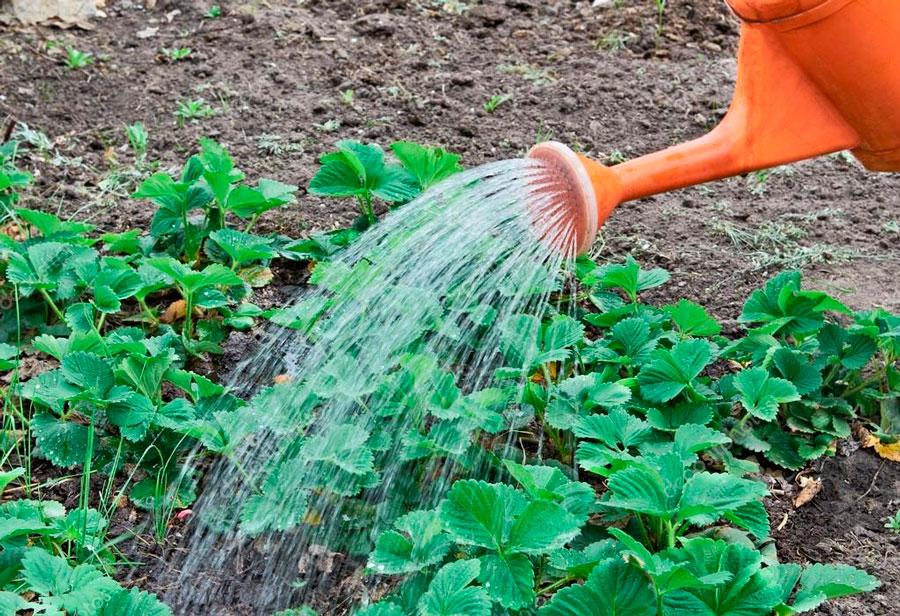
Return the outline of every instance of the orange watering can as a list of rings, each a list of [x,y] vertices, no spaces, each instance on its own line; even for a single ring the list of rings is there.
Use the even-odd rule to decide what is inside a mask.
[[[742,22],[736,88],[730,109],[720,124],[704,137],[611,167],[604,166],[555,142],[539,143],[527,156],[545,161],[555,174],[554,185],[562,188],[578,254],[590,249],[599,227],[619,203],[663,192],[848,149],[871,171],[900,171],[900,0],[726,0]]]

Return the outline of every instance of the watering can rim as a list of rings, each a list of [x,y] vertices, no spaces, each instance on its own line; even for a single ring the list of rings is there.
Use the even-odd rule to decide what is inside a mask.
[[[729,7],[743,22],[750,24],[776,24],[782,28],[791,29],[823,19],[843,8],[856,0],[725,0]]]

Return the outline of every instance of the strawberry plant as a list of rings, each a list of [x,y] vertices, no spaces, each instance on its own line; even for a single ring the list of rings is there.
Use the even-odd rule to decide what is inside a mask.
[[[58,613],[62,609],[78,614],[101,616],[139,610],[160,616],[171,615],[170,611],[152,595],[136,590],[125,590],[102,570],[83,561],[94,559],[105,567],[115,561],[106,541],[107,520],[95,509],[76,509],[67,513],[61,504],[56,502],[19,499],[0,504],[0,547],[3,551],[3,566],[0,570],[0,606],[5,614],[15,614],[21,610],[33,610],[37,613]],[[26,473],[24,468],[0,474],[0,490]],[[66,555],[86,554],[73,567]],[[27,600],[19,595],[27,592],[32,596]]]
[[[177,181],[165,172],[156,173],[143,182],[133,197],[139,199],[148,199],[158,206],[150,225],[150,237],[154,241],[149,250],[167,253],[188,262],[196,262],[201,258],[210,234],[225,229],[229,214],[245,222],[243,232],[248,235],[259,218],[267,211],[293,203],[296,187],[261,178],[255,188],[243,183],[245,176],[234,164],[229,154],[221,145],[207,139],[201,141],[201,153],[189,159]],[[253,236],[248,239],[257,243],[266,241]]]
[[[310,182],[309,189],[311,193],[324,196],[357,198],[365,225],[374,224],[377,220],[373,207],[373,199],[377,198],[389,204],[399,204],[407,202],[429,187],[459,170],[458,157],[439,148],[427,148],[411,142],[396,142],[390,147],[400,164],[386,162],[383,150],[376,144],[364,144],[350,140],[337,142],[337,150],[322,156],[320,160],[322,166]]]
[[[0,206],[4,213],[4,218],[13,207],[18,199],[18,191],[28,186],[32,180],[31,175],[17,168],[16,159],[18,145],[16,141],[10,141],[0,145]]]
[[[380,265],[377,253],[351,266],[335,258],[375,220],[374,200],[398,206],[460,169],[457,155],[401,141],[389,150],[346,140],[325,157],[309,188],[314,194],[357,199],[364,219],[358,226],[295,240],[252,232],[261,215],[294,202],[295,187],[262,178],[252,187],[222,145],[204,139],[178,175],[157,171],[143,181],[134,196],[157,206],[149,229],[99,235],[91,226],[17,206],[17,193],[31,178],[15,168],[15,145],[0,148],[0,199],[13,233],[0,234],[0,277],[17,310],[1,320],[0,370],[10,371],[4,403],[4,461],[22,461],[22,467],[0,475],[0,489],[16,484],[28,497],[0,504],[0,543],[13,566],[0,572],[0,605],[7,611],[109,615],[136,611],[169,614],[154,597],[123,589],[108,576],[117,560],[107,521],[125,499],[148,513],[157,540],[164,540],[171,516],[196,500],[200,470],[183,462],[192,449],[219,458],[247,488],[245,499],[229,498],[226,514],[241,534],[292,536],[334,514],[321,538],[325,548],[366,560],[370,574],[400,576],[394,593],[358,613],[374,615],[469,614],[792,614],[812,610],[825,600],[875,588],[878,580],[847,566],[778,564],[771,546],[759,463],[797,469],[830,451],[835,439],[849,437],[852,423],[866,423],[885,447],[900,433],[899,318],[885,311],[853,312],[823,292],[804,290],[799,272],[781,273],[748,298],[739,321],[746,333],[729,337],[703,307],[684,299],[660,307],[646,304],[643,294],[668,282],[665,270],[643,268],[633,259],[600,265],[584,257],[550,277],[517,269],[497,287],[497,296],[550,297],[552,309],[505,316],[491,305],[471,305],[468,289],[451,286],[445,296],[395,284],[380,291],[415,322],[398,330],[372,368],[364,336],[322,359],[317,368],[240,398],[190,368],[196,357],[220,352],[229,329],[250,329],[259,316],[296,331],[302,344],[320,339],[332,312],[360,300]],[[309,262],[314,293],[293,305],[262,310],[251,302],[254,288],[272,280],[271,263],[279,257]],[[66,512],[59,503],[32,498],[32,458],[81,474],[78,507]],[[473,383],[466,370],[470,352],[489,345],[497,351],[484,382]],[[240,453],[265,442],[267,463],[246,469]],[[135,124],[127,133],[139,158],[146,150],[146,135]],[[38,375],[19,374],[26,356],[50,362]],[[453,340],[454,353],[429,351],[428,339]],[[99,498],[90,478],[102,478]]]
[[[207,103],[205,99],[201,98],[196,99],[187,99],[179,101],[174,114],[176,118],[176,125],[180,128],[189,122],[195,123],[199,120],[215,116],[217,111]]]
[[[113,579],[94,567],[86,564],[71,566],[64,557],[54,556],[41,548],[26,548],[21,558],[19,576],[7,585],[15,591],[0,591],[0,606],[5,614],[15,614],[23,610],[33,610],[33,613],[50,614],[72,613],[81,616],[111,616],[115,614],[141,613],[150,616],[171,616],[172,612],[154,596],[137,589],[128,590],[123,588]],[[19,593],[27,593],[33,598],[26,600]]]
[[[88,52],[82,52],[71,46],[65,46],[66,56],[64,64],[69,70],[78,70],[86,68],[94,63],[94,55]]]
[[[222,338],[216,321],[200,321],[197,326],[202,328],[200,339],[195,342],[193,338],[194,333],[193,318],[195,309],[213,309],[227,306],[230,300],[225,293],[228,289],[238,288],[243,292],[244,281],[233,271],[219,264],[211,264],[199,271],[192,269],[172,257],[157,257],[146,260],[147,264],[161,272],[176,288],[184,301],[184,312],[182,338],[186,348],[192,353],[221,351],[218,345]]]

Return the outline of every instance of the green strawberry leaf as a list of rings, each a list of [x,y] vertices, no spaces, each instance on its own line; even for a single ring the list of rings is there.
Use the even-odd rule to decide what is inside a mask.
[[[404,141],[397,141],[390,146],[394,154],[403,166],[415,179],[421,190],[425,190],[444,179],[462,170],[459,164],[459,156],[448,152],[440,148],[429,148],[416,143]]]
[[[534,603],[535,598],[534,585],[534,572],[532,564],[528,557],[523,554],[500,555],[488,554],[479,558],[481,570],[478,580],[487,591],[492,600],[505,608],[512,609],[519,609],[530,606]]]
[[[5,591],[0,591],[0,613],[14,616],[19,613],[19,611],[31,608],[36,606],[26,601],[16,593]]]
[[[71,383],[81,388],[93,398],[99,400],[104,400],[115,383],[114,375],[111,366],[101,357],[93,353],[81,352],[74,352],[65,356],[61,363],[61,373]]]
[[[880,586],[880,582],[874,577],[865,572],[850,566],[841,564],[835,565],[828,565],[816,563],[806,568],[800,576],[800,587],[791,606],[791,613],[798,613],[811,611],[827,600],[874,590]]]
[[[721,331],[721,327],[707,312],[703,307],[686,299],[681,299],[678,303],[664,307],[665,312],[667,312],[682,335],[705,337],[718,335]]]
[[[793,384],[799,394],[805,396],[813,393],[821,389],[823,382],[820,368],[815,366],[804,353],[785,347],[776,349],[772,356],[773,363],[782,377]]]
[[[697,524],[712,524],[727,512],[737,510],[751,502],[764,498],[769,493],[764,484],[758,481],[736,477],[726,473],[716,473],[700,472],[694,474],[685,482],[678,508],[678,521],[687,520]]]
[[[711,360],[710,345],[705,340],[694,339],[679,342],[670,350],[660,349],[655,352],[653,360],[643,366],[638,376],[642,396],[650,402],[667,402],[676,397],[685,390],[695,390],[699,387],[696,379]]]
[[[160,601],[156,596],[136,588],[129,590],[122,590],[113,596],[104,606],[98,616],[172,616],[172,610]]]
[[[676,429],[674,436],[674,440],[676,451],[680,452],[684,458],[688,458],[690,454],[695,454],[712,448],[718,446],[731,444],[731,439],[718,430],[709,427],[696,424],[683,424]]]
[[[491,601],[484,589],[469,585],[480,576],[481,568],[479,560],[462,560],[445,565],[439,570],[429,585],[426,593],[422,595],[418,608],[418,616],[491,616]]]
[[[380,574],[396,574],[416,572],[443,561],[450,549],[452,544],[448,536],[442,533],[440,520],[436,511],[414,511],[397,519],[393,524],[397,531],[391,530],[382,533],[377,539],[375,549],[370,555],[368,564],[369,568]]]
[[[64,468],[71,468],[84,462],[88,444],[89,436],[88,427],[84,425],[62,420],[49,413],[38,413],[31,419],[31,428],[38,445],[42,454],[55,465]]]
[[[760,367],[756,367],[741,371],[734,378],[734,386],[740,394],[740,402],[751,415],[765,421],[772,421],[776,419],[780,404],[800,400],[800,395],[794,385],[789,381],[769,375],[768,371]]]
[[[20,466],[9,471],[0,472],[0,495],[11,482],[25,474],[26,470]]]
[[[465,545],[472,545],[497,551],[508,542],[512,521],[525,508],[527,501],[524,495],[510,486],[499,484],[490,484],[482,481],[462,480],[454,483],[446,498],[440,507],[440,518],[444,528],[456,542]]]
[[[557,395],[552,398],[547,410],[546,419],[553,427],[570,430],[588,413],[600,407],[610,409],[623,405],[631,399],[631,390],[620,382],[616,383],[605,382],[603,373],[591,373],[593,374],[573,376],[563,381],[554,389]]]
[[[657,616],[657,597],[650,581],[640,570],[618,558],[610,558],[597,565],[584,583],[566,587],[556,593],[549,602],[538,611],[539,616]]]
[[[516,519],[509,531],[508,541],[502,546],[505,553],[541,554],[562,547],[579,534],[581,525],[578,518],[568,513],[561,505],[547,501],[540,500],[529,502]]]
[[[588,577],[591,572],[599,563],[608,559],[619,557],[621,547],[616,541],[608,539],[589,544],[580,550],[574,549],[559,549],[551,553],[549,561],[551,567],[565,572],[572,577],[583,579]]]
[[[588,484],[570,480],[557,468],[547,466],[529,465],[522,465],[510,460],[504,460],[504,465],[510,473],[522,487],[530,498],[537,500],[546,500],[560,504],[568,513],[585,520],[593,510],[596,498],[593,488]]]
[[[221,229],[210,234],[210,239],[223,251],[230,257],[232,265],[240,267],[252,262],[265,261],[272,259],[275,255],[274,249],[270,246],[272,239],[253,235],[230,229]]]
[[[599,283],[602,288],[618,288],[625,292],[632,304],[636,302],[637,295],[642,291],[665,284],[670,278],[669,274],[664,270],[657,268],[650,270],[643,270],[633,258],[628,256],[624,264],[612,264],[601,267],[598,273]]]
[[[300,488],[288,479],[294,471],[294,466],[290,464],[282,464],[268,475],[262,487],[262,493],[253,495],[244,504],[241,511],[240,531],[244,534],[254,536],[265,532],[290,530],[300,525],[308,511],[309,491]]]
[[[788,271],[777,275],[768,281],[763,289],[754,291],[744,305],[739,321],[743,323],[759,325],[758,329],[759,333],[790,335],[811,333],[819,330],[824,322],[824,313],[828,311],[850,314],[849,309],[823,292],[801,291],[801,273],[797,271]]]
[[[685,588],[666,594],[663,599],[665,615],[686,616],[700,614],[707,616],[724,616],[742,614],[769,614],[788,597],[799,575],[799,567],[795,565],[776,565],[761,569],[761,554],[753,547],[705,538],[684,539],[681,548],[669,550],[663,553],[664,557],[681,564],[699,580],[716,580],[715,584],[699,587]]]
[[[200,139],[201,152],[198,158],[202,164],[202,175],[219,205],[224,207],[227,202],[233,184],[240,181],[244,178],[244,174],[235,168],[231,156],[220,144],[210,139]]]
[[[90,565],[79,565],[73,568],[63,558],[52,556],[41,548],[33,548],[26,551],[22,561],[22,578],[28,589],[41,595],[43,604],[77,615],[88,615],[97,614],[99,606],[103,605],[121,589],[118,583]]]

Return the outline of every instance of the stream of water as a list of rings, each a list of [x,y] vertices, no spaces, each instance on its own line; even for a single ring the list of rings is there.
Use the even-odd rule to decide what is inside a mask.
[[[574,235],[546,167],[533,159],[497,162],[459,173],[393,212],[315,274],[318,283],[297,297],[289,315],[306,330],[273,328],[231,376],[231,389],[244,397],[270,385],[275,374],[287,381],[227,421],[233,446],[206,471],[192,520],[177,554],[166,599],[178,614],[234,614],[228,607],[241,603],[262,614],[311,601],[364,595],[357,570],[376,535],[409,508],[434,506],[454,478],[478,471],[489,449],[495,456],[518,444],[519,409],[488,388],[504,359],[500,351],[503,332],[518,326],[522,312],[540,317],[553,308],[550,297],[561,285],[559,274]],[[494,433],[481,432],[481,443],[460,442],[459,421],[442,417],[441,396],[458,397],[456,413],[494,407],[502,421]],[[343,613],[350,605],[334,605],[334,613]],[[436,447],[446,455],[431,455]]]

